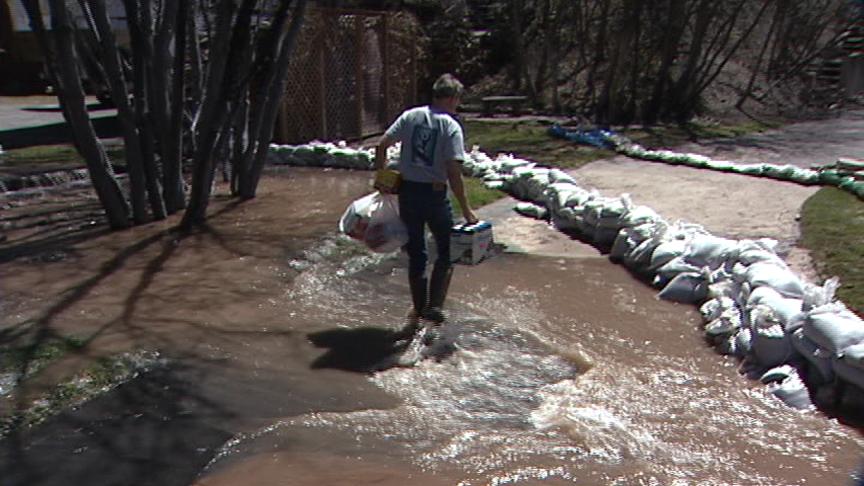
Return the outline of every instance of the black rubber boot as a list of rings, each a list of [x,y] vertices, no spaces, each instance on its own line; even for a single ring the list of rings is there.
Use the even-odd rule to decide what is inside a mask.
[[[433,270],[430,281],[429,298],[427,306],[421,314],[424,319],[437,323],[443,322],[446,317],[443,312],[443,305],[446,299],[453,271],[453,267],[449,266],[443,269],[437,266]]]
[[[427,279],[423,277],[417,278],[409,278],[409,284],[412,300],[412,309],[406,317],[406,324],[401,330],[396,333],[399,339],[409,338],[415,334],[420,328],[419,320],[427,303]]]

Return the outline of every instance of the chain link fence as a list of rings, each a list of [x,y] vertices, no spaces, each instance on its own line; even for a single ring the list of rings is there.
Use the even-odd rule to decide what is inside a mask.
[[[313,140],[357,139],[383,132],[387,126],[403,109],[416,103],[417,94],[418,25],[415,19],[407,14],[334,9],[313,9],[308,12],[292,58],[287,88],[274,134],[277,143],[301,143]]]

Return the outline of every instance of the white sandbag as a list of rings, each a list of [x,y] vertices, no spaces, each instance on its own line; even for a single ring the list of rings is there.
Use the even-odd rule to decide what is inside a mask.
[[[735,335],[734,348],[737,356],[746,356],[752,351],[752,331],[747,327],[741,327]]]
[[[633,227],[647,223],[652,223],[656,221],[662,220],[659,214],[649,207],[645,206],[635,206],[630,208],[628,212],[621,217],[621,225],[627,227]]]
[[[623,202],[619,198],[596,197],[584,203],[585,211],[584,216],[586,223],[590,224],[594,226],[598,226],[601,220],[612,220],[617,222],[617,219],[626,212],[626,208]]]
[[[516,204],[514,210],[522,215],[532,217],[536,219],[545,219],[548,215],[548,210],[544,207],[532,203],[526,202],[521,202]]]
[[[507,185],[505,181],[501,180],[492,180],[484,183],[485,186],[489,189],[495,190],[506,191],[507,189]]]
[[[708,323],[720,317],[725,312],[731,309],[738,313],[738,308],[736,302],[728,297],[722,296],[715,298],[711,298],[700,306],[699,310],[704,322]]]
[[[729,239],[717,237],[709,234],[703,234],[699,233],[688,239],[686,248],[683,256],[687,262],[699,267],[709,266],[713,269],[717,268],[726,260],[726,256],[732,251],[737,249],[738,241]]]
[[[707,295],[707,287],[709,283],[704,271],[697,273],[693,272],[681,273],[674,278],[662,289],[658,295],[661,299],[675,302],[693,304],[703,301]]]
[[[721,309],[719,315],[704,326],[706,337],[713,338],[735,334],[742,327],[741,313],[736,306],[732,305]],[[748,334],[747,339],[747,349],[749,352],[750,346],[751,338]]]
[[[674,258],[657,269],[656,273],[663,285],[679,274],[684,273],[698,273],[701,269],[701,267],[690,263],[682,256]],[[655,279],[655,285],[659,282]]]
[[[864,343],[859,343],[845,349],[842,355],[833,362],[833,368],[837,375],[845,381],[852,383],[864,390]]]
[[[716,299],[725,297],[733,300],[733,301],[740,298],[741,290],[741,284],[728,276],[725,278],[718,279],[709,284],[707,298],[712,299]]]
[[[805,358],[813,371],[807,375],[817,384],[827,383],[833,380],[834,376],[832,358],[832,354],[819,348],[815,343],[804,335],[802,329],[798,329],[789,335],[793,346],[798,353]]]
[[[741,250],[740,248],[737,254],[736,260],[748,266],[758,262],[782,262],[782,259],[773,251],[762,248],[748,248]]]
[[[769,382],[766,386],[767,390],[784,403],[789,406],[801,410],[812,409],[814,406],[808,389],[796,370],[792,369],[786,377],[782,380]]]
[[[511,155],[505,154],[500,154],[496,162],[500,163],[501,171],[505,173],[516,173],[517,169],[529,169],[537,164],[521,159],[515,158]]]
[[[826,280],[822,286],[818,286],[810,284],[806,285],[803,300],[803,306],[804,310],[809,310],[829,304],[834,301],[836,291],[840,284],[837,276]]]
[[[651,257],[654,251],[663,241],[669,226],[665,221],[661,221],[654,224],[641,225],[638,227],[651,232],[651,236],[642,241],[625,259],[625,263],[632,268],[640,268],[647,267],[650,263]]]
[[[783,297],[780,293],[770,287],[764,286],[755,288],[751,291],[747,300],[747,304],[748,308],[752,308],[762,304],[772,309],[774,314],[785,329],[788,323],[798,314],[802,312],[803,302],[801,299]]]
[[[581,211],[577,211],[572,208],[567,208],[565,207],[552,214],[552,223],[558,228],[563,231],[577,231],[582,221]]]
[[[566,207],[567,201],[574,193],[581,190],[579,187],[571,183],[565,182],[557,182],[549,185],[544,195],[544,199],[551,210],[556,211],[562,208]]]
[[[549,171],[549,181],[552,183],[559,183],[564,182],[575,185],[576,181],[573,177],[562,170],[556,168]]]
[[[633,236],[632,228],[622,228],[617,234],[609,253],[609,258],[615,261],[620,261],[638,245],[638,241]]]
[[[758,305],[749,310],[752,332],[752,353],[758,363],[767,367],[773,367],[788,362],[793,355],[793,349],[789,338],[784,331],[783,326],[771,308],[765,305]]]
[[[834,303],[821,306],[810,311],[806,321],[802,327],[803,334],[821,348],[836,355],[852,345],[864,342],[864,322],[841,303]]]
[[[598,192],[595,190],[588,191],[580,188],[580,190],[573,193],[569,196],[564,204],[564,207],[584,209],[584,205],[589,201],[599,196]]]
[[[785,296],[789,297],[802,298],[804,293],[804,283],[793,273],[785,265],[781,265],[775,262],[758,262],[751,265],[747,268],[746,277],[748,282],[754,287],[765,285],[773,288]]]
[[[793,366],[788,364],[784,364],[772,368],[762,374],[759,380],[764,384],[783,381],[793,374],[797,374],[797,369]]]
[[[683,239],[671,239],[660,243],[654,250],[651,255],[649,266],[649,269],[653,271],[661,267],[675,258],[683,255],[686,250],[687,241]]]

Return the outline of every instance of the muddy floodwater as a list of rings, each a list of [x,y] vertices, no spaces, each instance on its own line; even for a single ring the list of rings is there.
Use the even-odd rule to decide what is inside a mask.
[[[703,342],[699,315],[692,307],[658,301],[655,291],[603,256],[586,251],[568,257],[506,252],[474,267],[458,266],[448,303],[452,318],[440,329],[436,355],[411,367],[393,367],[394,331],[401,326],[408,299],[403,255],[371,255],[334,234],[335,222],[347,203],[367,191],[369,174],[335,171],[294,170],[266,178],[258,199],[238,205],[217,199],[207,230],[182,238],[169,232],[170,224],[90,237],[58,248],[26,250],[21,243],[39,241],[40,226],[12,230],[0,249],[19,256],[2,264],[2,335],[73,335],[88,339],[84,349],[50,366],[28,388],[0,401],[7,410],[93,358],[131,349],[157,350],[166,364],[34,429],[0,440],[0,484],[318,485],[492,485],[515,484],[646,485],[847,485],[864,456],[859,433],[817,412],[791,410],[739,372],[739,362],[717,354]]]

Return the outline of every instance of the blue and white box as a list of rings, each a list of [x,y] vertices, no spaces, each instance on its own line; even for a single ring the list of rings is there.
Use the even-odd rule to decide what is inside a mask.
[[[453,227],[451,231],[451,241],[450,245],[451,259],[453,262],[471,265],[475,265],[482,261],[488,255],[492,245],[493,240],[492,223],[485,221],[479,221],[474,225],[460,224]]]

